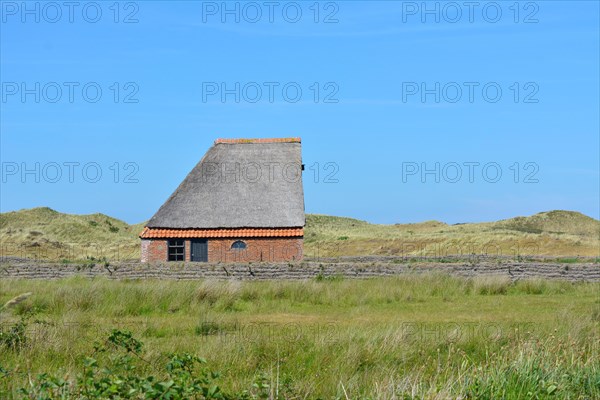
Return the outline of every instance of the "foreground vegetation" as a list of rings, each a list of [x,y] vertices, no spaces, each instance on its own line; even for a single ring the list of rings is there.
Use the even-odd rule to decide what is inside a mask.
[[[102,398],[276,398],[280,399],[347,398],[424,399],[474,398],[491,399],[600,398],[600,361],[599,356],[600,284],[536,280],[513,283],[501,277],[466,279],[437,274],[399,276],[385,279],[349,280],[328,276],[310,281],[241,282],[237,281],[117,281],[77,278],[59,281],[0,280],[0,304],[8,303],[0,313],[0,398]]]
[[[305,233],[305,255],[312,257],[326,257],[371,255],[444,257],[450,255],[488,254],[514,257],[532,255],[542,256],[599,257],[600,239],[600,221],[576,212],[564,211],[551,211],[495,222],[448,225],[442,222],[434,221],[412,224],[378,225],[354,219],[320,215],[307,215]],[[145,223],[131,225],[102,214],[80,215],[63,214],[47,208],[37,208],[0,214],[0,255],[47,259],[58,261],[91,258],[115,260],[140,259],[139,235]]]

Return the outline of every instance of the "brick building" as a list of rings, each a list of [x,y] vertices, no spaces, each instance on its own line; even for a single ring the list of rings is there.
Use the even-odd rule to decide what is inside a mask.
[[[278,138],[274,139],[218,139],[173,193],[149,221],[141,234],[141,258],[142,262],[167,261],[233,262],[256,262],[265,261],[278,262],[300,260],[303,255],[303,231],[305,223],[302,177],[301,142],[299,138]]]

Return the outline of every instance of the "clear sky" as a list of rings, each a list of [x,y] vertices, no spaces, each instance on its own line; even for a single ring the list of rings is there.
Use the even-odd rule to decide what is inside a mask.
[[[44,205],[67,213],[104,213],[134,224],[150,218],[217,138],[302,137],[306,212],[353,217],[379,223],[415,222],[434,219],[451,223],[494,220],[555,209],[576,210],[599,219],[599,86],[599,5],[598,1],[480,2],[370,2],[168,2],[164,1],[47,3],[2,1],[1,33],[1,212]]]

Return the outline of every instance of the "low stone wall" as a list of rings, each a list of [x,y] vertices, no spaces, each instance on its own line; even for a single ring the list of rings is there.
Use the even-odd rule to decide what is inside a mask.
[[[195,263],[155,263],[121,262],[107,265],[100,263],[95,265],[48,263],[31,260],[5,258],[0,261],[0,279],[57,279],[75,276],[93,277],[100,276],[112,279],[172,279],[179,280],[202,279],[232,279],[253,280],[296,279],[312,279],[318,276],[342,276],[348,278],[365,278],[438,271],[465,277],[488,275],[503,275],[515,280],[534,278],[559,279],[571,281],[600,281],[600,263],[583,263],[569,264],[565,263],[519,262],[500,260],[493,261],[483,260],[468,262],[390,262],[390,260],[365,262],[348,261],[326,262],[308,261],[297,263],[260,263],[244,264],[222,263],[215,264]]]

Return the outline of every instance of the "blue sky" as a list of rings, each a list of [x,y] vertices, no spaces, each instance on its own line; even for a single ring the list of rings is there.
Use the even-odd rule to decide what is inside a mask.
[[[301,136],[303,145],[305,203],[307,212],[354,217],[378,223],[415,222],[434,219],[450,223],[494,220],[555,209],[576,210],[599,219],[599,106],[599,2],[589,1],[491,2],[480,2],[471,10],[461,2],[428,2],[424,11],[422,2],[279,2],[272,10],[269,2],[228,2],[192,2],[115,2],[80,2],[72,11],[61,3],[29,2],[2,2],[1,42],[1,212],[44,205],[67,213],[103,213],[134,223],[150,218],[217,138]],[[422,176],[422,169],[435,171]]]

